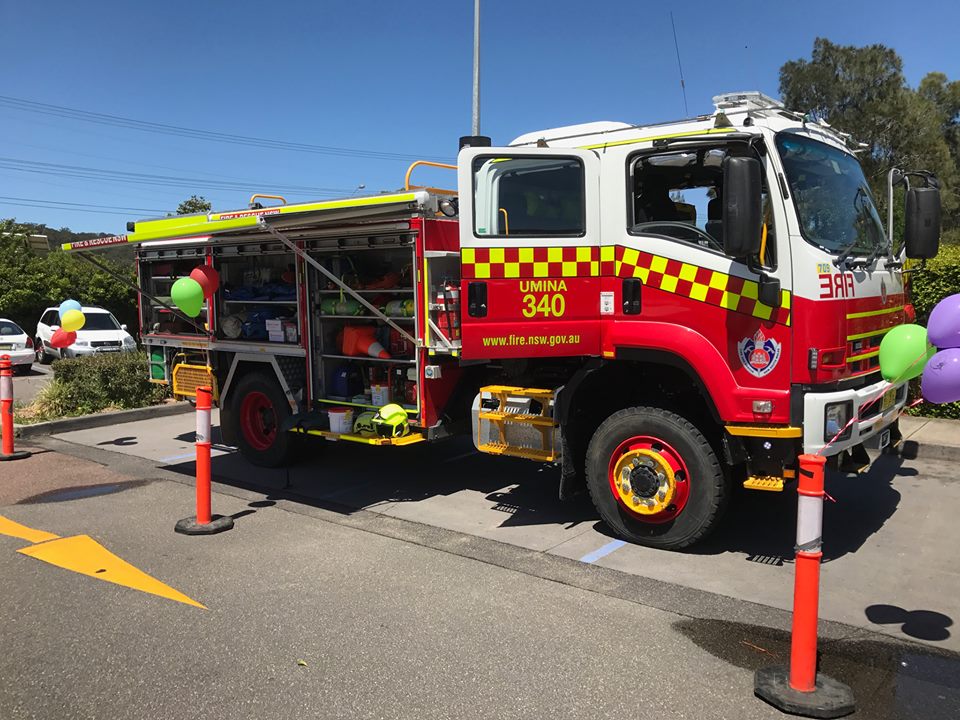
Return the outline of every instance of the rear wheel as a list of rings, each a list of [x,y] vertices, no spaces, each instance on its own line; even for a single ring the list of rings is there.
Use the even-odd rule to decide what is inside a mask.
[[[587,485],[594,504],[604,522],[621,537],[636,543],[666,549],[679,549],[689,546],[706,536],[715,526],[727,501],[729,486],[713,448],[703,434],[691,423],[677,414],[655,407],[634,407],[619,411],[608,418],[598,427],[589,444],[586,463]]]
[[[256,372],[243,376],[233,392],[232,417],[236,426],[237,444],[244,456],[255,465],[263,467],[277,467],[286,464],[292,459],[293,438],[291,434],[281,429],[282,424],[292,413],[285,396],[276,380],[262,373]]]

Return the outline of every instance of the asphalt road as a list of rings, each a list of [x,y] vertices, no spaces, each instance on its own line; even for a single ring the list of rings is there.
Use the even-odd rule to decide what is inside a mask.
[[[29,542],[0,534],[0,718],[271,717],[447,718],[451,717],[772,718],[783,716],[752,696],[753,670],[788,658],[790,567],[791,506],[796,497],[748,495],[708,547],[692,553],[666,553],[619,545],[606,535],[588,506],[554,501],[555,478],[533,465],[479,456],[457,443],[384,452],[328,443],[313,448],[312,459],[286,472],[255,471],[225,447],[216,450],[214,510],[235,517],[236,528],[217,537],[189,538],[172,533],[173,522],[192,512],[189,415],[70,434],[44,443],[71,456],[47,452],[24,461],[16,475],[0,470],[0,516],[62,537],[86,532],[117,555],[209,608],[205,610],[63,570],[17,552]],[[821,670],[851,685],[860,705],[856,718],[954,718],[960,715],[960,664],[952,647],[958,581],[952,558],[957,532],[949,512],[960,489],[947,466],[899,461],[847,486],[832,477],[824,581],[824,616],[841,620],[856,609],[857,622],[821,622]]]

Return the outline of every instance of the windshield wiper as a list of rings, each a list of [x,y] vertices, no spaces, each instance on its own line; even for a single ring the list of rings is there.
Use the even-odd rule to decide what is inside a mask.
[[[857,237],[846,247],[832,263],[843,272],[854,269],[865,269],[871,266],[885,248],[880,241],[874,244],[874,248],[864,260],[854,260],[850,259],[857,244],[861,238]],[[864,202],[870,202],[864,186],[859,186],[855,194],[853,205],[859,216],[864,214]]]

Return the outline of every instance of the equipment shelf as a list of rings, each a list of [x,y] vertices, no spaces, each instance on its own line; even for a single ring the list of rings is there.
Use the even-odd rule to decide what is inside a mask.
[[[364,362],[374,362],[392,364],[399,364],[416,365],[416,359],[397,359],[393,358],[389,359],[376,358],[372,357],[354,356],[335,354],[321,354],[319,357]]]

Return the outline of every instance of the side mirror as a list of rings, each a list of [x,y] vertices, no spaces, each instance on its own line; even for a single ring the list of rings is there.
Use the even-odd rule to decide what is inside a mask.
[[[127,331],[127,326],[126,324],[122,324],[121,326],[121,330],[126,331]]]
[[[762,189],[762,178],[760,162],[756,158],[727,156],[723,162],[723,199],[722,212],[724,252],[731,257],[742,260],[760,253],[762,221],[761,197]]]
[[[941,219],[941,205],[939,189],[932,187],[915,187],[908,190],[906,196],[904,241],[907,257],[913,259],[933,259],[937,254],[939,246]]]

